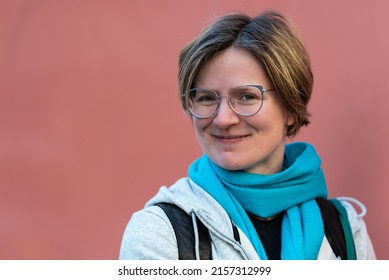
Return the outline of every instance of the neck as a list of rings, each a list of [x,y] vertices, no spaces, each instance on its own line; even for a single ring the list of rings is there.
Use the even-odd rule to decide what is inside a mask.
[[[266,218],[255,215],[251,213],[248,213],[248,215],[258,220],[263,221],[270,221],[283,216],[284,212],[281,212],[277,214],[269,217],[266,217]]]

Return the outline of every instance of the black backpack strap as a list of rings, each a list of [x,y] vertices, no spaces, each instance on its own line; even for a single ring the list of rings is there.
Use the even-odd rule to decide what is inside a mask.
[[[173,227],[176,236],[178,249],[179,259],[182,260],[196,260],[195,247],[195,239],[194,228],[191,216],[189,215],[179,207],[177,205],[168,203],[159,203],[155,205],[162,208],[166,214],[170,221]],[[210,236],[208,230],[200,220],[196,216],[197,230],[198,230],[199,242],[200,260],[212,260],[211,243]]]
[[[340,219],[338,211],[331,201],[326,198],[316,198],[317,203],[320,209],[324,225],[324,229],[326,237],[330,244],[332,249],[336,256],[341,258],[343,261],[348,259],[347,249],[344,230]]]
[[[357,259],[354,239],[350,223],[346,209],[338,199],[330,199],[330,200],[339,213],[339,217],[343,227],[343,229],[345,236],[345,240],[347,251],[347,259],[350,260],[355,260]]]
[[[342,223],[340,218],[339,207],[335,207],[333,203],[326,198],[315,198],[320,209],[324,225],[325,234],[335,255],[341,258],[342,260],[355,259],[355,251],[354,244],[350,242],[346,242],[344,227],[345,222]],[[195,239],[192,217],[176,205],[167,203],[158,203],[156,205],[162,208],[171,222],[176,236],[178,249],[179,259],[182,260],[196,260],[195,249]],[[202,260],[212,260],[211,242],[209,232],[202,222],[196,217],[196,221],[198,229],[200,258]],[[349,254],[351,250],[354,254]],[[348,238],[349,240],[352,236]]]

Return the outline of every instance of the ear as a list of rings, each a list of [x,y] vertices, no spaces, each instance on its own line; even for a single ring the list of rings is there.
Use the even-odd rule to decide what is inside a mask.
[[[295,124],[296,120],[295,121],[295,117],[291,112],[287,112],[285,122],[285,135],[289,134],[288,133],[289,127]]]
[[[295,116],[290,112],[288,112],[286,118],[286,124],[287,126],[291,126],[291,125],[295,124]]]

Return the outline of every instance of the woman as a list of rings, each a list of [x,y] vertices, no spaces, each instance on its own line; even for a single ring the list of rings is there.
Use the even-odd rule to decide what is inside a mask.
[[[213,259],[337,259],[324,233],[323,221],[316,197],[327,197],[327,190],[323,173],[320,166],[321,161],[313,147],[307,143],[286,144],[289,139],[296,135],[301,127],[309,123],[307,105],[311,95],[313,81],[309,58],[304,47],[291,26],[281,14],[274,12],[266,12],[254,18],[241,14],[224,16],[209,26],[192,42],[182,50],[179,60],[179,86],[183,108],[191,117],[198,141],[204,153],[202,157],[193,162],[189,168],[189,177],[180,179],[171,188],[162,187],[156,196],[147,203],[145,208],[132,216],[124,234],[120,255],[121,259],[178,259],[177,240],[169,219],[157,203],[166,202],[177,205],[187,213],[198,218],[207,228],[211,238]],[[362,218],[349,203],[343,201],[352,230],[357,259],[374,259],[375,255]]]

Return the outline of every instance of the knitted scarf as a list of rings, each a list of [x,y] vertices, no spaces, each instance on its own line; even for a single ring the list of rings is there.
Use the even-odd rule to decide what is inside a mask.
[[[226,211],[234,222],[247,236],[261,259],[267,259],[266,253],[256,231],[247,214],[248,212],[264,218],[286,211],[283,218],[281,233],[281,259],[301,260],[306,259],[316,259],[324,236],[324,228],[319,208],[315,200],[316,197],[327,197],[327,192],[324,175],[320,166],[321,161],[312,145],[300,142],[285,145],[284,169],[278,173],[270,175],[255,174],[242,171],[230,171],[222,168],[213,163],[205,154],[189,166],[189,177],[212,196]]]

